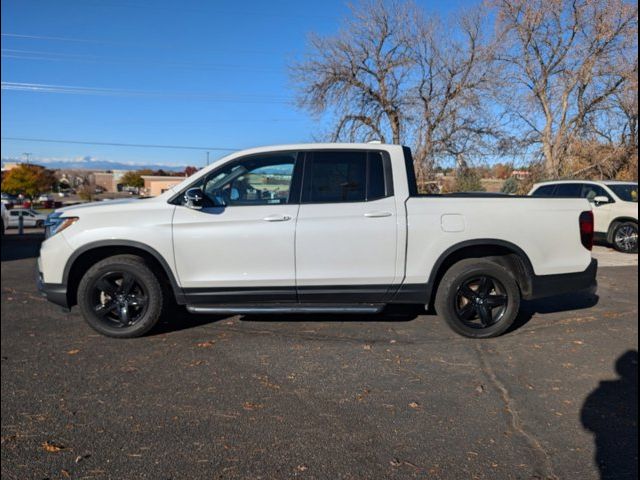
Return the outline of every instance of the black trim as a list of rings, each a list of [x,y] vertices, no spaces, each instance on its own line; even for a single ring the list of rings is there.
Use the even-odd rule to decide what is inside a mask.
[[[381,284],[379,285],[355,285],[333,286],[297,286],[299,302],[303,303],[321,303],[344,304],[367,303],[386,303],[389,299],[390,285]]]
[[[486,238],[484,239],[476,239],[461,242],[450,247],[440,255],[434,264],[430,273],[426,287],[426,303],[430,302],[434,286],[434,282],[438,281],[438,275],[442,266],[449,257],[458,251],[470,247],[481,247],[485,248],[500,247],[511,250],[520,257],[524,264],[525,272],[513,272],[520,274],[518,279],[525,296],[529,290],[529,285],[523,283],[529,279],[533,274],[533,268],[530,260],[526,253],[521,248],[514,244],[503,240]]]
[[[235,287],[213,288],[184,288],[183,291],[185,302],[190,305],[200,305],[207,304],[211,305],[222,304],[265,303],[293,303],[297,302],[296,286],[289,286],[287,287]]]
[[[402,148],[404,157],[405,167],[407,179],[409,194],[410,197],[418,196],[417,182],[411,149],[409,147],[403,146]]]
[[[540,276],[534,275],[531,282],[531,294],[525,298],[529,300],[534,299],[587,290],[594,291],[597,287],[597,272],[598,262],[593,258],[588,268],[582,272],[564,274],[544,275]]]
[[[429,293],[431,288],[428,283],[421,283],[419,284],[404,284],[399,287],[392,299],[391,303],[398,304],[429,304]]]
[[[265,287],[235,287],[213,288],[183,288],[185,303],[196,305],[237,304],[252,303],[260,304],[277,303],[312,304],[316,303],[335,304],[386,303],[389,299],[390,285],[355,285],[333,286],[305,286]]]
[[[66,309],[70,308],[67,296],[67,290],[66,285],[60,284],[44,283],[43,281],[42,272],[37,271],[36,283],[38,291],[49,301]]]
[[[151,255],[157,260],[163,269],[169,280],[177,303],[181,305],[186,303],[182,290],[178,284],[169,265],[161,254],[151,247],[143,243],[127,240],[102,240],[87,244],[77,249],[68,259],[63,272],[63,284],[65,287],[68,285],[69,275],[74,263],[81,255],[97,248],[110,247],[128,247],[142,250]]]

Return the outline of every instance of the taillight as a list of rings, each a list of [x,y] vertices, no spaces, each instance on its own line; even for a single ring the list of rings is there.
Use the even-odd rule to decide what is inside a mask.
[[[584,247],[588,249],[588,250],[592,250],[593,246],[594,234],[594,216],[592,211],[585,211],[581,213],[579,218],[579,222],[581,241]]]

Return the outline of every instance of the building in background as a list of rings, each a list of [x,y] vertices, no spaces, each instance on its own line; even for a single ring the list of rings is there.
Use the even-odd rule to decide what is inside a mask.
[[[186,178],[181,176],[165,176],[143,175],[144,185],[142,193],[148,196],[157,196],[174,186],[182,182]]]

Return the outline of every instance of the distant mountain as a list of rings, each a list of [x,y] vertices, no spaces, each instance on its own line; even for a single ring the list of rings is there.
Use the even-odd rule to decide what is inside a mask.
[[[71,170],[76,169],[99,170],[139,170],[144,169],[172,171],[183,171],[187,165],[142,164],[127,163],[104,160],[100,160],[89,157],[84,158],[59,160],[53,159],[34,159],[31,163],[44,166],[51,169],[62,169]],[[23,159],[2,158],[2,164],[9,163],[23,162]]]

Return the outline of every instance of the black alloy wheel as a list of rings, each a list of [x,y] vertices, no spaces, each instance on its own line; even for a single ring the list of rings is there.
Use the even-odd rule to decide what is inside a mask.
[[[437,312],[456,333],[471,338],[487,338],[499,336],[512,326],[519,313],[521,297],[520,287],[505,257],[484,257],[482,258],[470,258],[458,261],[445,272],[437,288],[434,306]]]
[[[498,280],[487,275],[475,277],[465,281],[459,286],[455,301],[455,312],[459,320],[467,326],[471,328],[487,328],[499,322],[504,317],[508,302],[508,296],[505,288]]]
[[[95,314],[116,328],[130,327],[144,317],[148,303],[148,293],[141,282],[132,274],[128,272],[119,272],[107,272],[97,279],[93,286],[93,304]]]
[[[160,281],[161,275],[154,266],[149,264],[142,258],[135,255],[125,254],[105,258],[89,268],[80,281],[77,292],[77,301],[84,318],[93,329],[107,336],[122,338],[140,337],[156,325],[162,314],[164,306],[167,301],[168,290],[164,289]]]

